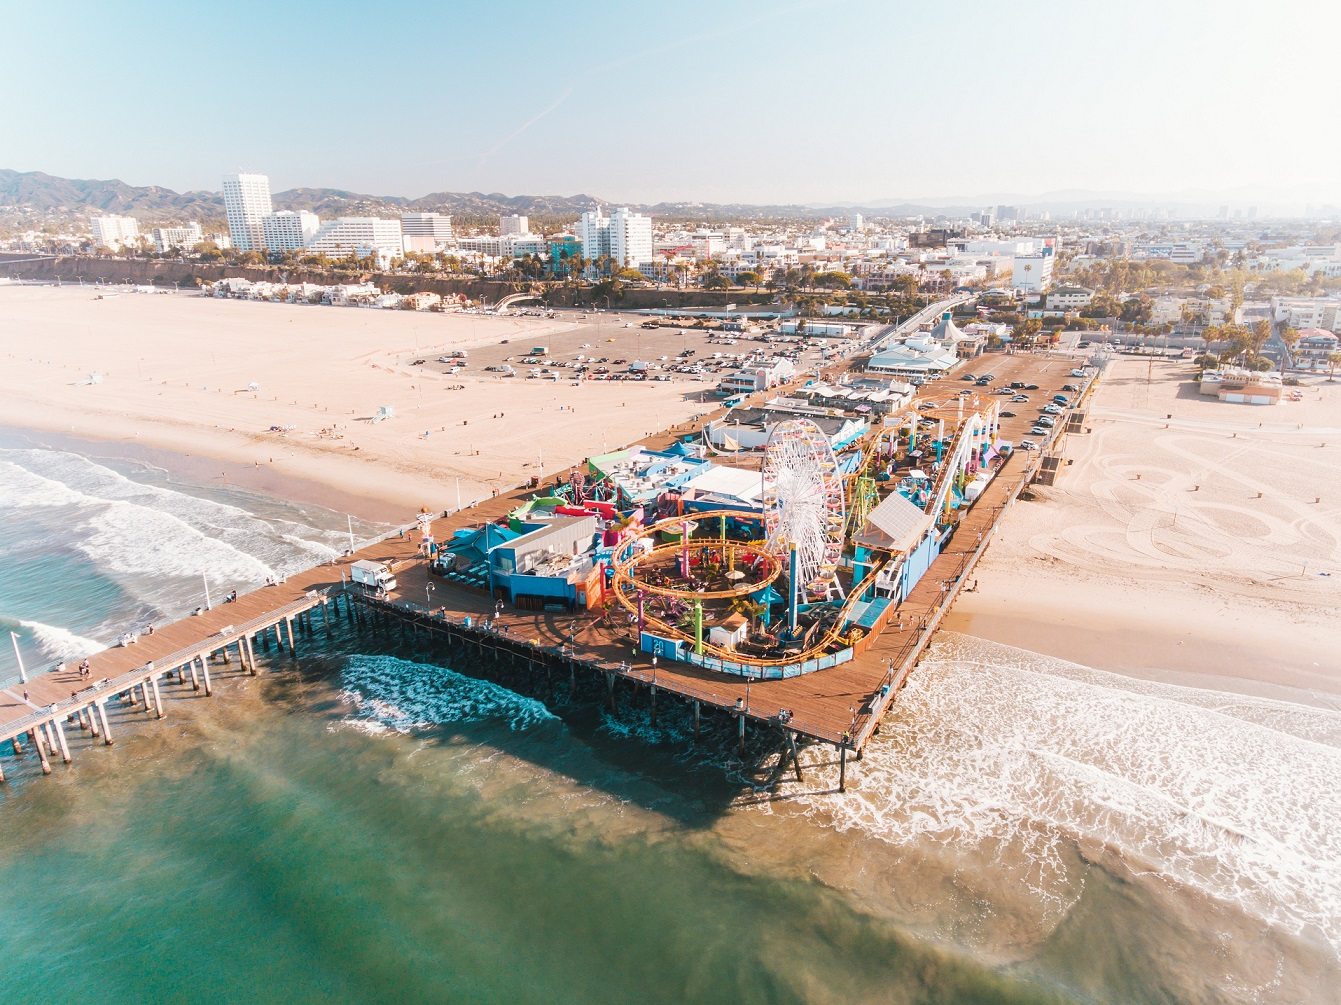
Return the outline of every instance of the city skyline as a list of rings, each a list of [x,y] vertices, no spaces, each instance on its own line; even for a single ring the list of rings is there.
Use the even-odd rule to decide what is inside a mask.
[[[64,176],[218,191],[220,168],[264,171],[278,191],[302,185],[408,197],[438,191],[592,195],[613,204],[679,201],[872,205],[884,201],[1022,197],[1072,188],[1144,196],[1198,190],[1213,198],[1337,200],[1341,189],[1329,167],[1341,154],[1341,136],[1316,126],[1311,96],[1329,93],[1328,46],[1341,15],[1295,2],[1264,12],[1248,5],[1127,5],[1123,24],[1109,24],[1092,12],[1032,3],[933,10],[906,5],[804,0],[765,10],[715,6],[694,12],[607,8],[601,18],[519,3],[507,17],[479,6],[451,12],[379,10],[379,47],[357,49],[367,27],[357,8],[233,6],[229,19],[127,6],[90,11],[74,25],[50,7],[11,14],[14,36],[29,39],[0,72],[11,92],[24,93],[0,142],[0,165]],[[150,106],[88,100],[107,79],[134,70],[134,53],[173,53],[174,86],[149,91]],[[302,41],[308,66],[355,57],[367,86],[289,82],[292,75],[233,71],[290,65],[283,54]],[[416,49],[410,40],[435,38],[443,45]]]

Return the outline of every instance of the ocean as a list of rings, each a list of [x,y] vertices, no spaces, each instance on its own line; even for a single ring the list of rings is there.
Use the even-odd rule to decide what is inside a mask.
[[[123,711],[114,748],[77,742],[74,764],[44,779],[6,754],[9,783],[0,789],[0,985],[14,1001],[70,993],[100,1001],[473,1002],[1328,1002],[1341,1000],[1341,712],[1325,707],[1139,681],[963,636],[941,638],[838,795],[832,750],[806,749],[804,780],[767,785],[773,753],[762,736],[742,763],[725,722],[694,747],[688,714],[663,706],[656,724],[636,700],[611,717],[593,692],[568,695],[566,683],[485,680],[446,651],[392,632],[354,634],[313,635],[297,662],[275,654],[258,678],[218,675],[213,699],[174,696],[162,723]],[[114,450],[46,448],[39,436],[0,437],[0,627],[16,633],[29,666],[77,656],[144,622],[181,616],[210,589],[247,588],[342,551],[348,534],[345,514],[197,483]],[[18,668],[2,651],[0,682],[12,683]]]

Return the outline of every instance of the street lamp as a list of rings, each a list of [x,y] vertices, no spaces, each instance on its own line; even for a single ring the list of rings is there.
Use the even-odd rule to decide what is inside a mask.
[[[431,611],[432,606],[431,596],[435,589],[435,585],[431,582],[425,582],[426,607]]]

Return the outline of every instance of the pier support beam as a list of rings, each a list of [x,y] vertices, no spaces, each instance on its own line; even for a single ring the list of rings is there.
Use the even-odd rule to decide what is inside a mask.
[[[207,697],[212,696],[212,683],[207,662],[202,659],[202,675],[205,694]],[[227,651],[225,647],[225,662],[227,655]]]
[[[92,738],[97,738],[101,735],[96,714],[96,708],[91,705],[84,709],[88,722],[88,728]]]
[[[41,738],[38,731],[45,731],[44,725],[33,731],[34,741],[34,745],[39,757],[43,774],[48,776],[53,772]]]
[[[693,702],[693,738],[696,743],[698,739],[700,731],[700,701],[696,698]]]
[[[164,718],[164,712],[158,679],[156,676],[150,679],[150,685],[152,689],[155,713],[158,719]]]
[[[738,716],[738,746],[739,752],[743,757],[745,750],[746,718],[743,713]]]
[[[196,667],[196,661],[198,658],[202,665],[205,663],[205,655],[200,655],[196,657],[193,657],[189,664],[192,689],[197,692],[200,690],[199,676]]]
[[[110,730],[105,706],[105,702],[98,702],[95,707],[102,730],[105,745],[111,746],[114,741]]]
[[[847,746],[839,746],[840,758],[839,793],[846,792],[846,783],[845,778],[846,774],[847,750]]]
[[[246,650],[246,665],[250,675],[255,676],[257,673],[255,656],[251,638],[245,636],[243,640]]]
[[[285,623],[287,632],[290,655],[292,656],[296,655],[296,648],[294,643],[293,620],[291,617],[285,619]]]
[[[53,719],[51,723],[51,727],[54,732],[59,745],[62,758],[65,764],[70,764],[72,760],[67,742],[62,725],[59,720]]]
[[[24,748],[20,736],[15,735],[11,740],[15,756],[21,756],[24,752]]]
[[[791,730],[787,730],[786,734],[789,746],[797,782],[803,781],[802,770],[799,761],[799,753],[796,741],[795,732]]]
[[[652,726],[655,727],[657,722],[657,712],[656,703],[658,690],[655,684],[650,687],[650,721]]]
[[[617,708],[615,694],[615,675],[610,672],[606,672],[609,706],[612,714],[617,713]]]

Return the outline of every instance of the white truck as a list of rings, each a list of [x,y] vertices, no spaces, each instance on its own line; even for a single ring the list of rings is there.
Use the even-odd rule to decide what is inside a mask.
[[[384,563],[367,560],[360,560],[351,565],[351,577],[353,581],[374,592],[382,590],[389,592],[396,589],[397,582],[389,566]]]

